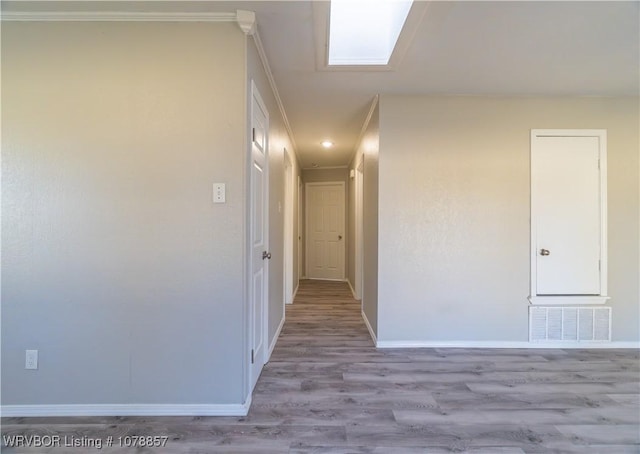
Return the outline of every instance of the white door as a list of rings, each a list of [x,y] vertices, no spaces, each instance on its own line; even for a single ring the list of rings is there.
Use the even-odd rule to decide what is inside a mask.
[[[252,391],[264,366],[266,353],[268,290],[268,259],[270,255],[268,251],[268,114],[256,88],[252,83],[252,96],[251,115],[252,119],[250,169],[250,247],[251,255],[250,260],[251,278],[249,292],[251,305],[250,312],[250,329],[251,367],[250,382]]]
[[[345,186],[343,182],[333,183],[307,183],[306,187],[307,213],[307,277],[311,279],[344,280],[345,245],[344,231],[345,227]]]
[[[601,263],[603,246],[603,203],[601,181],[600,158],[602,136],[555,136],[539,134],[532,136],[531,162],[532,212],[532,252],[535,281],[535,295],[602,295]]]

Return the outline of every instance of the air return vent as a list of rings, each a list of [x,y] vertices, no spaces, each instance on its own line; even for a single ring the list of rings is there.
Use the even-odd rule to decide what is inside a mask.
[[[611,307],[541,307],[529,307],[529,342],[604,342],[611,341]]]

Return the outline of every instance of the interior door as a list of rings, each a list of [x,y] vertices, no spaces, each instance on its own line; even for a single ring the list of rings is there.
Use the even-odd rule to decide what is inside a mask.
[[[249,291],[251,304],[250,313],[251,382],[252,391],[264,366],[267,346],[266,338],[268,291],[268,260],[270,256],[268,248],[268,113],[255,86],[252,86],[252,119],[250,173],[250,190],[251,200],[250,204],[251,282]]]
[[[536,295],[601,295],[600,261],[601,257],[601,197],[599,159],[600,146],[599,137],[581,137],[537,136],[532,139],[532,201],[535,205],[535,236],[532,240],[535,246]]]
[[[343,182],[333,183],[308,183],[306,191],[307,197],[307,277],[313,279],[344,280],[345,244],[344,232],[345,228],[345,186]]]

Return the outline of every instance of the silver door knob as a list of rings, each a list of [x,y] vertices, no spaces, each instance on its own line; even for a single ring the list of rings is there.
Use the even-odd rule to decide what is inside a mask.
[[[546,249],[541,249],[540,251],[540,255],[542,256],[546,256],[550,255],[550,251]]]
[[[265,259],[271,259],[271,253],[266,252],[268,251],[263,251],[262,256],[263,261]]]

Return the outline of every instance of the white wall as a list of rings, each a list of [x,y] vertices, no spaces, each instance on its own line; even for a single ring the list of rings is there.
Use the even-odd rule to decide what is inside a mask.
[[[243,300],[245,192],[245,105],[245,37],[235,24],[159,23],[2,23],[2,274],[2,404],[243,404]],[[24,371],[25,349],[39,349],[41,365],[37,371]],[[212,205],[212,182],[227,183],[227,204]]]
[[[638,267],[639,204],[638,197],[639,123],[638,98],[512,98],[388,96],[382,95],[380,102],[378,339],[384,341],[528,341],[529,249],[529,146],[530,128],[603,128],[608,130],[609,276],[610,303],[613,308],[613,341],[639,341]]]

